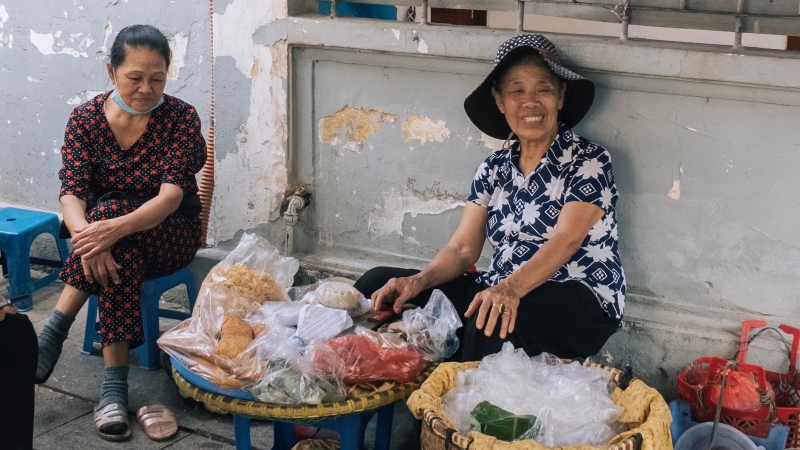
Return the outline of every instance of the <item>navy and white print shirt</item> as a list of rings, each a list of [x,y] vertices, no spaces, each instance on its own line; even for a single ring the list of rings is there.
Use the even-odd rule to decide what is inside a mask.
[[[578,280],[593,290],[603,308],[609,316],[622,319],[626,287],[618,251],[617,222],[615,206],[618,196],[613,178],[609,153],[603,148],[573,133],[569,127],[561,123],[555,140],[536,168],[526,178],[519,170],[520,151],[518,142],[489,156],[477,170],[468,200],[488,209],[487,236],[494,249],[491,268],[479,278],[479,282],[495,285],[525,264],[551,238],[562,208],[566,203],[576,201],[591,203],[602,208],[605,213],[602,219],[593,227],[577,252],[551,279],[555,281]]]

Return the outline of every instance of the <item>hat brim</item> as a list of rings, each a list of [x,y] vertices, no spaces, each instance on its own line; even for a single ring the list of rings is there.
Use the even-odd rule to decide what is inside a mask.
[[[494,138],[504,140],[508,138],[512,132],[504,116],[497,107],[492,91],[498,74],[513,61],[526,54],[538,53],[533,47],[520,47],[509,52],[493,69],[484,80],[466,99],[464,103],[464,109],[473,124],[484,133]],[[575,73],[542,55],[542,58],[559,78],[567,84],[564,103],[557,119],[572,128],[579,123],[590,109],[595,95],[595,87],[592,81]]]

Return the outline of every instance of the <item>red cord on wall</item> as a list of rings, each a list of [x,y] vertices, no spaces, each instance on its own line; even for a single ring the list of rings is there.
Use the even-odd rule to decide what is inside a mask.
[[[215,173],[214,166],[215,162],[214,149],[214,142],[215,138],[214,131],[215,120],[214,103],[215,98],[214,89],[214,53],[213,12],[213,0],[209,0],[210,8],[209,19],[211,42],[211,46],[210,51],[211,55],[210,64],[211,87],[210,92],[211,94],[209,112],[210,110],[210,120],[207,141],[207,158],[201,175],[201,179],[198,192],[202,207],[200,215],[203,247],[207,246],[207,236],[210,211],[215,183]]]

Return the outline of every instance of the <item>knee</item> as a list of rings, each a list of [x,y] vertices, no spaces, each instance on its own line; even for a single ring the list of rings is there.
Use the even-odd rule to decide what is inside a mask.
[[[96,206],[87,212],[87,220],[91,223],[102,220],[119,217],[128,214],[132,212],[128,200],[119,200],[113,199],[98,203]]]
[[[355,288],[361,292],[364,296],[368,298],[376,291],[385,285],[386,283],[391,277],[387,275],[387,271],[388,267],[374,267],[366,272],[358,279],[354,285]]]
[[[31,322],[27,315],[18,314],[7,314],[4,320],[10,328],[10,335],[13,336],[14,344],[21,355],[34,355],[37,353],[38,345],[37,335]]]

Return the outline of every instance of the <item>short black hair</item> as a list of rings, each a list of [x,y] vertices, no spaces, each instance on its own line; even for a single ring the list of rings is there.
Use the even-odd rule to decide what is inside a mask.
[[[111,48],[109,59],[112,66],[116,69],[125,61],[126,55],[126,47],[137,48],[143,48],[157,52],[164,58],[167,69],[169,68],[171,57],[171,50],[167,39],[163,33],[155,27],[148,25],[132,25],[122,29],[116,37]]]

